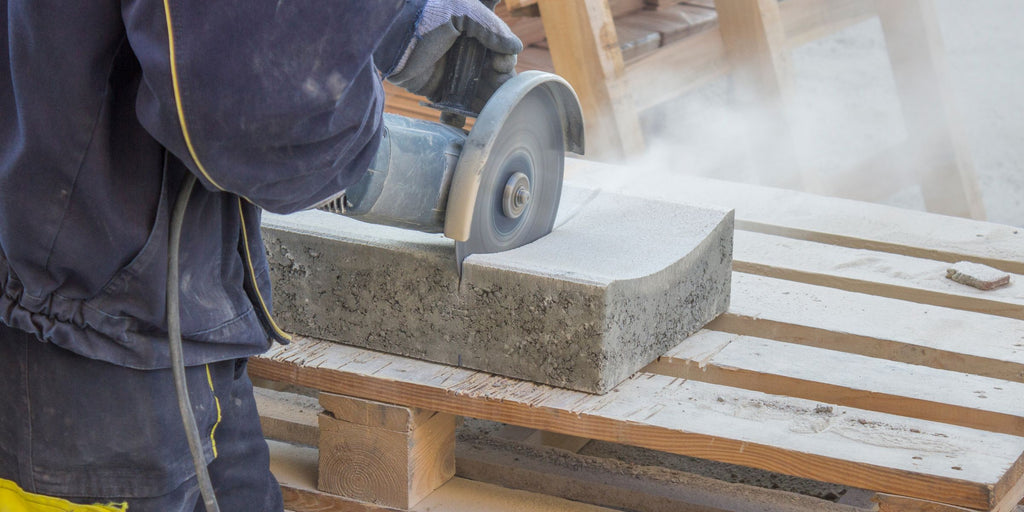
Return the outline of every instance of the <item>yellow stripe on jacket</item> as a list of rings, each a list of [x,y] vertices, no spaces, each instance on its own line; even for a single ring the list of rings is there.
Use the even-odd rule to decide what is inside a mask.
[[[26,492],[13,481],[0,479],[0,510],[7,512],[110,512],[115,511],[124,512],[128,511],[128,503],[99,504],[85,505],[72,503],[62,498],[48,496]]]

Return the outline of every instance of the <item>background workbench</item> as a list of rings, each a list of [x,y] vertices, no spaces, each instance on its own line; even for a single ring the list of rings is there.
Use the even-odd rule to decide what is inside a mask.
[[[1024,492],[1024,229],[770,188],[652,172],[623,179],[620,167],[570,160],[569,181],[660,199],[737,209],[732,302],[727,313],[604,396],[591,395],[310,339],[301,339],[251,361],[250,374],[261,379],[323,391],[319,400],[274,412],[263,398],[267,437],[320,446],[320,487],[344,488],[363,500],[335,496],[299,479],[281,478],[293,510],[446,510],[437,500],[473,483],[452,476],[488,478],[499,485],[546,493],[614,510],[873,510],[1015,510]],[[529,457],[461,451],[455,442],[455,415],[496,421],[541,433],[522,437],[568,436],[573,452],[590,438],[834,483],[870,496],[870,502],[833,501],[725,486],[704,479],[668,488],[654,478],[588,474],[595,461],[582,457],[565,473],[515,467]],[[983,263],[1013,274],[1011,286],[983,292],[945,279],[947,263],[962,260]],[[408,455],[398,466],[410,480],[396,483],[390,472],[372,468],[379,453],[397,448],[384,437],[334,436],[338,428],[383,429],[375,417],[405,417],[399,429],[385,428]],[[315,464],[315,448],[279,449],[274,458]],[[369,453],[363,462],[335,462],[340,437],[346,438],[345,450]],[[569,504],[537,505],[537,510],[557,510]],[[595,492],[611,486],[620,492]]]

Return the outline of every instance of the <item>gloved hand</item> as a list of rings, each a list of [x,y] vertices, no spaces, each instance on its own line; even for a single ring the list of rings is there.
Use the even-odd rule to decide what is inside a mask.
[[[413,93],[425,96],[432,101],[438,101],[448,52],[461,34],[475,39],[491,51],[489,61],[485,65],[477,90],[477,98],[472,107],[478,111],[500,85],[515,75],[516,54],[522,52],[523,44],[500,18],[478,0],[427,0],[414,35],[399,64],[387,79],[393,83]]]

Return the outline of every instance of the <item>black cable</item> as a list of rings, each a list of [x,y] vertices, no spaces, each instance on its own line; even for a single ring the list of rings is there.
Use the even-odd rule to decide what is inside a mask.
[[[196,473],[196,477],[207,512],[219,512],[219,508],[207,468],[197,425],[192,409],[186,381],[181,337],[179,291],[179,261],[180,239],[184,215],[192,190],[197,178],[189,172],[174,207],[170,223],[166,299],[166,308],[171,365],[177,396],[177,400]]]

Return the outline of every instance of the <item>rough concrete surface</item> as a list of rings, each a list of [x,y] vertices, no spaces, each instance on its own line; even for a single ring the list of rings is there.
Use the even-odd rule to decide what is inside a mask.
[[[604,393],[724,311],[728,307],[733,227],[732,212],[636,199],[605,192],[585,194],[567,188],[559,223],[551,234],[527,246],[497,254],[471,255],[464,263],[461,283],[456,269],[453,242],[439,236],[374,226],[324,212],[306,212],[286,217],[266,215],[263,229],[274,285],[275,315],[286,331],[588,392]]]

